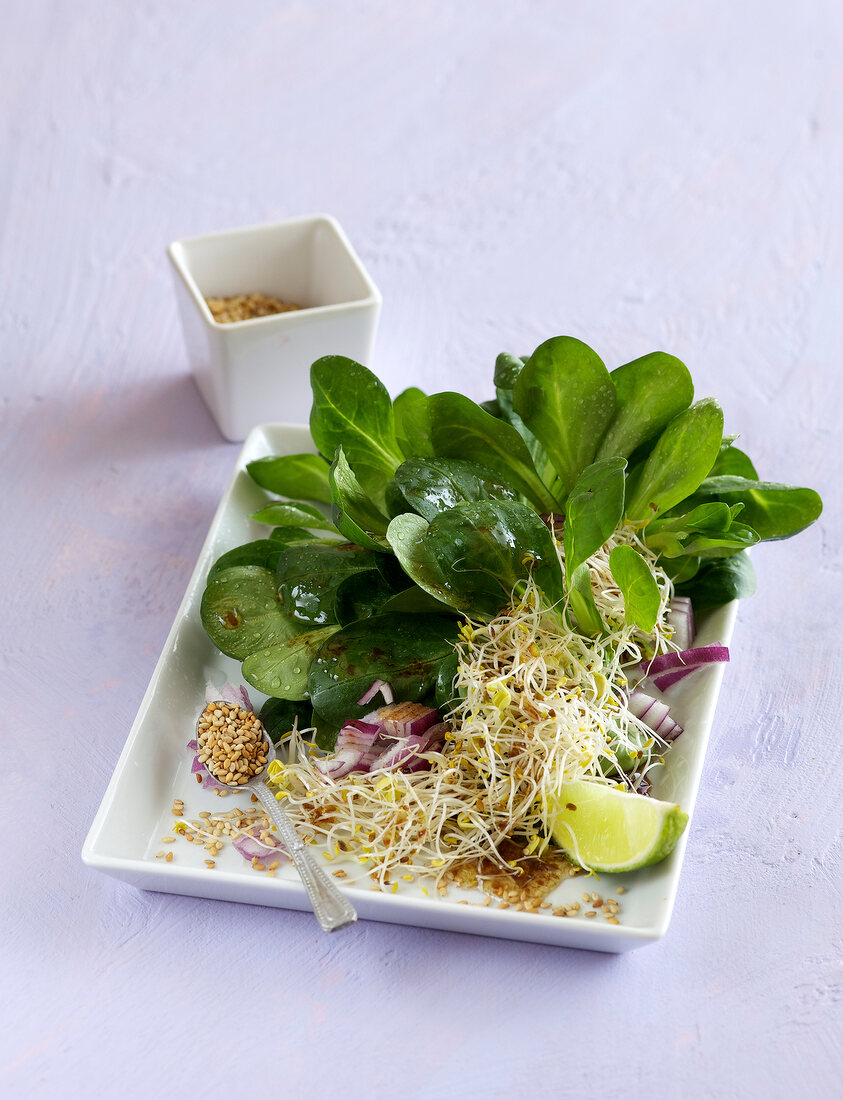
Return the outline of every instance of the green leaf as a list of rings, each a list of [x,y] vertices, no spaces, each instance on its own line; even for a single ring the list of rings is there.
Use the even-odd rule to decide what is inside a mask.
[[[615,531],[623,516],[626,459],[610,458],[593,463],[580,474],[567,500],[563,539],[566,573],[569,581],[575,569],[600,548]]]
[[[501,482],[494,471],[477,463],[445,458],[413,458],[406,461],[397,469],[394,481],[408,507],[429,521],[439,513],[461,502],[488,499],[517,499],[516,493]]]
[[[735,522],[735,518],[744,509],[741,504],[730,506],[723,502],[714,502],[698,506],[680,514],[666,514],[651,522],[645,530],[645,538],[648,546],[664,558],[674,558],[686,555],[695,555],[709,558],[728,556],[750,547],[759,541],[759,537],[753,529],[743,524]]]
[[[385,601],[380,609],[382,613],[393,612],[399,612],[405,614],[428,614],[451,615],[458,614],[455,610],[430,594],[415,583],[399,592],[393,594]]]
[[[375,569],[375,553],[347,543],[332,547],[304,544],[289,548],[279,561],[277,571],[277,580],[283,604],[290,615],[300,622],[320,626],[334,622],[334,607],[337,590],[344,579],[352,574]]]
[[[295,701],[308,699],[307,686],[309,670],[313,657],[324,641],[338,630],[338,626],[330,626],[319,630],[303,633],[282,643],[255,651],[243,661],[242,673],[245,680],[264,694],[286,700]]]
[[[463,503],[437,515],[429,525],[423,518],[409,513],[391,521],[387,534],[388,540],[405,571],[425,591],[459,611],[481,618],[495,617],[531,573],[549,608],[564,600],[564,587],[561,569],[550,532],[533,510],[517,502],[491,500]]]
[[[740,449],[729,443],[721,448],[713,467],[708,473],[708,477],[727,475],[734,475],[757,481],[758,475],[750,458]]]
[[[438,557],[438,548],[434,541],[427,539],[431,523],[415,513],[409,512],[396,517],[391,521],[387,531],[387,539],[397,559],[408,576],[428,594],[452,606],[452,601],[448,597],[449,577],[444,571]]]
[[[621,545],[612,549],[609,556],[609,563],[613,577],[624,596],[625,618],[628,623],[634,623],[648,635],[654,628],[660,607],[661,597],[657,582],[648,564],[634,548],[628,545]]]
[[[295,454],[283,456],[268,456],[249,463],[246,468],[253,480],[264,489],[282,496],[330,503],[331,497],[328,477],[329,465],[325,458],[314,454]]]
[[[330,483],[333,500],[333,517],[335,525],[349,540],[369,549],[389,552],[384,538],[389,521],[360,483],[347,461],[343,448],[339,446],[330,469]]]
[[[209,583],[227,569],[236,566],[258,566],[269,570],[273,577],[282,548],[278,543],[270,539],[263,539],[251,542],[235,548],[221,555],[214,563],[209,571],[206,583]]]
[[[387,554],[378,554],[375,560],[376,567],[392,591],[397,593],[414,586],[414,582],[409,578],[393,553]]]
[[[719,405],[712,399],[704,399],[674,417],[662,433],[628,491],[626,514],[628,519],[637,523],[649,523],[659,513],[668,510],[695,492],[718,455],[723,428],[723,415]]]
[[[312,706],[307,702],[282,700],[277,698],[268,698],[260,710],[258,717],[270,738],[276,745],[290,734],[295,724],[300,731],[312,727],[313,717]]]
[[[512,426],[490,415],[469,399],[460,394],[445,392],[428,397],[432,444],[436,456],[474,461],[493,470],[503,483],[526,496],[540,511],[554,511],[555,502],[537,474],[525,442]]]
[[[409,387],[396,397],[393,406],[396,439],[399,448],[405,457],[422,456],[434,456],[431,440],[430,422],[427,398],[423,391],[415,387]]]
[[[269,541],[281,547],[301,543],[312,543],[324,545],[339,545],[342,540],[335,537],[321,536],[299,527],[281,526],[272,530],[269,535]]]
[[[335,748],[339,732],[339,727],[328,722],[314,711],[313,714],[313,723],[316,729],[315,742],[318,748],[326,752],[332,752]]]
[[[683,556],[664,560],[660,561],[661,566],[676,585],[684,584],[698,573],[701,565],[701,559],[694,556]]]
[[[695,612],[699,613],[720,606],[733,600],[749,597],[755,592],[756,584],[754,568],[748,554],[739,554],[715,562],[700,569],[689,581],[677,585],[676,594],[691,597]]]
[[[596,606],[594,599],[589,568],[586,564],[582,563],[572,572],[569,582],[569,605],[575,616],[577,626],[581,633],[594,637],[604,632],[604,625]]]
[[[500,416],[513,426],[525,442],[537,472],[545,485],[550,486],[556,478],[556,474],[545,449],[514,409],[513,392],[515,384],[527,360],[507,353],[502,353],[496,358],[494,377],[497,397],[495,402]]]
[[[326,642],[314,659],[309,675],[308,688],[315,711],[327,724],[338,727],[351,720],[362,718],[371,708],[372,704],[358,705],[357,701],[377,678],[389,683],[397,700],[420,701],[430,696],[435,687],[439,665],[452,655],[457,633],[457,621],[432,615],[413,616],[390,614],[353,623],[343,628]]]
[[[494,383],[497,395],[497,399],[503,412],[508,413],[513,412],[512,399],[512,392],[518,377],[523,369],[525,360],[520,357],[505,352],[497,355],[494,371]]]
[[[725,475],[706,478],[699,487],[694,500],[707,501],[715,499],[731,504],[741,503],[745,507],[741,517],[765,542],[785,539],[803,530],[816,520],[822,512],[822,500],[814,490],[782,484],[758,481],[738,476]]]
[[[664,352],[653,352],[616,368],[610,376],[616,395],[615,412],[597,451],[596,458],[606,458],[617,455],[628,457],[643,443],[660,433],[673,418],[691,404],[694,394],[693,382],[685,365],[678,359]]]
[[[609,744],[613,757],[600,756],[604,776],[612,776],[617,775],[619,769],[628,776],[640,770],[643,764],[650,756],[648,749],[653,743],[652,735],[649,729],[637,727],[630,724],[624,732],[624,739],[622,743],[614,730],[609,733]]]
[[[532,452],[532,444],[540,445],[514,409],[513,396],[514,386],[524,366],[524,360],[508,353],[500,353],[496,359],[494,373],[494,382],[496,393],[495,401],[499,411],[499,415],[513,425],[528,445]]]
[[[615,405],[615,392],[608,372],[597,354],[585,344],[571,337],[556,337],[542,343],[525,364],[515,383],[513,393],[514,408],[526,426],[542,444],[561,482],[561,491],[556,493],[561,502],[568,495],[581,471],[593,461],[598,444],[613,416]]]
[[[704,531],[712,535],[725,534],[742,509],[740,504],[734,509],[723,502],[713,502],[686,509],[680,512],[675,509],[659,516],[648,525],[645,535],[649,544],[661,532],[670,532],[682,537],[693,531]]]
[[[438,667],[435,689],[435,701],[438,708],[442,711],[448,711],[456,701],[458,695],[455,691],[454,684],[458,672],[459,662],[459,654],[455,651],[443,660]]]
[[[725,536],[710,536],[702,533],[691,535],[683,545],[683,553],[700,557],[704,559],[728,557],[741,551],[752,547],[760,541],[760,536],[749,526],[739,523],[733,523]]]
[[[310,419],[311,435],[320,452],[329,459],[333,458],[338,447],[342,446],[348,460],[365,486],[376,489],[392,476],[403,457],[396,440],[393,407],[386,388],[374,374],[362,365],[343,356],[331,355],[319,359],[311,366],[311,384],[313,392],[313,404]]]
[[[334,615],[338,623],[343,626],[355,621],[372,617],[380,612],[389,599],[397,595],[377,569],[353,574],[345,578],[337,588],[334,606]],[[415,588],[410,591],[421,591]]]
[[[322,530],[337,531],[333,524],[315,507],[303,502],[285,501],[274,501],[252,514],[251,518],[258,522],[278,526],[306,527]]]
[[[268,569],[252,565],[239,565],[223,570],[205,587],[200,606],[201,622],[211,640],[222,653],[241,661],[258,649],[283,642],[301,632],[303,628],[286,615],[278,601],[274,576]]]

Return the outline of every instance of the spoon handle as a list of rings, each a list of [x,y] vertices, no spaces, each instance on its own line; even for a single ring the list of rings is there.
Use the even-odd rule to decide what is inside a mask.
[[[335,931],[353,922],[358,918],[355,909],[317,863],[298,835],[291,821],[281,808],[274,794],[262,780],[249,784],[249,789],[253,790],[276,827],[286,850],[297,870],[308,894],[315,915],[324,931]]]

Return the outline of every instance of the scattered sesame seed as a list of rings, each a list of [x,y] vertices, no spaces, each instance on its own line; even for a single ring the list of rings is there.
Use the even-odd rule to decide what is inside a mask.
[[[595,918],[597,915],[596,911],[592,910],[588,911],[583,915],[587,918]]]

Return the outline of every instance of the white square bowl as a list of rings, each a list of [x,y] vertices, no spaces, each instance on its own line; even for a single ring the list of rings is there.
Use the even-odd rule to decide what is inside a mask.
[[[336,219],[324,213],[175,241],[167,249],[174,268],[177,296],[190,363],[198,387],[222,433],[230,441],[242,441],[253,427],[268,420],[308,422],[311,403],[308,367],[322,355],[339,354],[369,365],[381,307],[381,296]],[[205,301],[206,297],[224,297],[260,292],[301,305],[302,309],[233,323],[216,323]]]

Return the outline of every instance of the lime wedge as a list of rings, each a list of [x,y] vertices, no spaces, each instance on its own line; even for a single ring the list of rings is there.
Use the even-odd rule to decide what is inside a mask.
[[[673,850],[688,821],[688,815],[676,804],[665,802],[594,782],[578,781],[562,785],[557,804],[551,808],[550,825],[553,838],[571,859],[588,870],[611,873],[635,870],[661,861]]]

